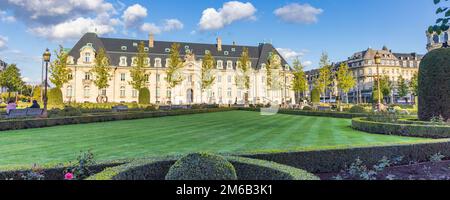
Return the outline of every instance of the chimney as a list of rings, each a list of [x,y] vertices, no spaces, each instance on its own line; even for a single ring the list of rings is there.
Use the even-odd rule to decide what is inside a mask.
[[[217,38],[217,51],[222,51],[222,40],[220,36],[218,37]]]
[[[149,45],[148,43],[149,48],[154,48],[154,35],[155,34],[151,33],[149,35]]]

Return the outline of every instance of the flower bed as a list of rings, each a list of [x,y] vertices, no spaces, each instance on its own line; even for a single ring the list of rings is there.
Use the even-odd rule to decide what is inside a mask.
[[[219,112],[236,110],[233,108],[214,108],[212,109],[204,109],[182,110],[163,111],[143,112],[131,112],[119,113],[97,114],[93,114],[78,116],[51,118],[22,119],[8,120],[0,121],[0,131],[11,130],[34,128],[48,127],[60,125],[79,124],[101,122],[123,120],[128,120],[148,118],[170,116],[194,114],[214,112]]]
[[[371,133],[392,135],[409,136],[415,137],[434,138],[450,138],[450,125],[443,125],[435,124],[428,122],[416,122],[412,120],[399,120],[395,123],[382,122],[378,122],[370,121],[365,118],[353,118],[352,121],[352,127],[357,130]]]

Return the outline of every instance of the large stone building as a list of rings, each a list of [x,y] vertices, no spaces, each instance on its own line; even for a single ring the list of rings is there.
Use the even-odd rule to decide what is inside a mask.
[[[390,101],[403,101],[405,97],[399,98],[397,92],[395,85],[401,75],[408,83],[416,72],[417,74],[421,59],[423,56],[416,53],[396,53],[384,46],[381,50],[375,50],[371,48],[360,52],[355,53],[345,61],[339,62],[333,64],[333,70],[337,72],[339,65],[343,62],[347,63],[354,77],[357,81],[357,86],[348,93],[350,102],[357,102],[366,103],[371,102],[373,88],[376,83],[377,67],[374,60],[375,55],[378,51],[381,57],[381,63],[379,66],[379,70],[380,76],[388,76],[392,83],[393,83],[394,89],[390,97],[385,97]],[[308,72],[307,73],[309,82],[312,90],[315,80],[319,75],[318,70],[313,70]],[[410,103],[413,97],[409,95],[406,97]],[[337,95],[337,90],[336,88],[332,90],[332,94]]]
[[[292,78],[289,65],[271,44],[261,44],[257,46],[223,45],[221,39],[217,38],[217,44],[206,44],[177,42],[181,47],[180,53],[184,62],[184,67],[181,73],[185,80],[175,88],[170,89],[165,81],[169,58],[170,49],[173,42],[155,41],[153,35],[149,34],[148,40],[119,39],[98,37],[95,33],[86,33],[69,52],[68,65],[71,70],[72,81],[62,86],[64,101],[77,102],[96,102],[98,95],[108,96],[108,102],[138,102],[138,91],[132,88],[129,82],[131,80],[130,69],[133,65],[137,54],[137,47],[140,42],[144,42],[148,57],[144,64],[148,66],[145,73],[147,80],[146,86],[150,91],[150,103],[167,104],[167,103],[180,104],[207,103],[228,104],[244,104],[246,99],[248,103],[289,102],[294,103],[294,93],[289,89]],[[108,88],[99,91],[93,82],[95,76],[90,71],[94,65],[95,55],[100,48],[105,48],[112,70]],[[272,51],[275,51],[282,71],[287,72],[282,78],[284,82],[282,88],[275,90],[268,90],[266,86],[266,71],[265,64]],[[250,87],[248,91],[235,85],[236,67],[244,47],[248,48],[252,68],[250,74]],[[213,72],[216,78],[211,88],[201,94],[200,79],[202,59],[207,52],[211,53],[217,61],[217,65]]]

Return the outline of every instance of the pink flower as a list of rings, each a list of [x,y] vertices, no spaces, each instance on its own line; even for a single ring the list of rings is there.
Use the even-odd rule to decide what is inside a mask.
[[[65,177],[65,180],[72,180],[74,178],[73,174],[69,172],[70,173],[66,173],[64,177]]]

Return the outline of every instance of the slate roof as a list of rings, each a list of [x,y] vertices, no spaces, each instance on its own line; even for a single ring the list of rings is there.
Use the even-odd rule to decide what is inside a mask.
[[[193,43],[185,42],[175,42],[180,44],[180,53],[181,57],[185,57],[187,48],[193,53],[194,53],[197,59],[202,58],[205,54],[207,49],[214,56],[216,60],[222,60],[226,67],[226,61],[230,60],[234,62],[233,66],[236,66],[235,62],[239,59],[244,47],[248,48],[250,58],[252,63],[252,67],[256,69],[260,68],[262,64],[266,62],[269,55],[274,49],[281,58],[283,67],[288,64],[279,52],[270,44],[261,44],[257,46],[227,45],[222,45],[222,51],[218,51],[216,44]],[[127,56],[127,63],[131,63],[131,59],[137,52],[137,46],[133,44],[138,44],[143,41],[146,47],[148,47],[149,40],[109,38],[98,37],[95,33],[86,33],[75,45],[68,54],[73,57],[75,61],[80,57],[79,51],[88,43],[91,43],[93,47],[96,51],[101,48],[105,49],[110,59],[110,64],[119,66],[120,56]],[[169,49],[174,42],[164,41],[154,41],[154,47],[149,49],[148,53],[149,53],[150,62],[153,63],[155,58],[161,58],[162,66],[165,67],[165,61],[169,54],[165,49]],[[126,46],[128,50],[122,50],[122,46]],[[225,54],[226,51],[228,55]]]
[[[7,63],[1,60],[0,61],[0,71],[4,70],[7,66]]]

